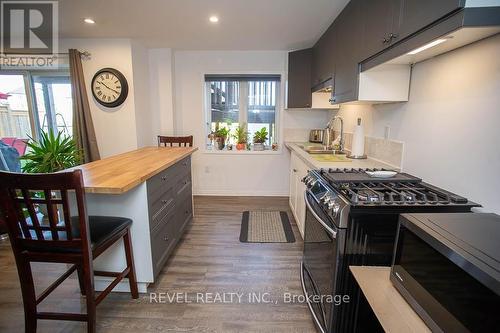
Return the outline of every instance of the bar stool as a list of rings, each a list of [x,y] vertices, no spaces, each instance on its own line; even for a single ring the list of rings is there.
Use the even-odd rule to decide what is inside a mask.
[[[158,146],[159,148],[162,144],[166,147],[168,146],[173,147],[175,143],[176,144],[180,147],[184,146],[185,147],[192,147],[193,145],[193,136],[182,136],[178,137],[172,136],[164,136],[158,135]]]
[[[87,216],[82,174],[80,170],[69,172],[46,174],[27,174],[0,172],[0,207],[5,218],[10,240],[14,254],[21,286],[25,316],[25,332],[36,332],[37,319],[78,321],[86,321],[88,332],[96,332],[96,307],[125,276],[129,281],[132,298],[138,298],[138,292],[134,266],[133,255],[130,233],[131,219],[121,217]],[[86,297],[87,314],[74,313],[39,312],[36,307],[68,277],[77,270],[81,294]],[[37,297],[35,291],[30,262],[45,262],[73,264],[66,272]],[[120,239],[123,239],[126,257],[126,268],[121,272],[93,271],[93,260]],[[115,278],[105,290],[98,294],[94,290],[94,276],[106,276]],[[74,191],[76,202],[76,215],[72,217],[68,197],[68,191]],[[46,218],[39,212],[44,205],[46,209]]]

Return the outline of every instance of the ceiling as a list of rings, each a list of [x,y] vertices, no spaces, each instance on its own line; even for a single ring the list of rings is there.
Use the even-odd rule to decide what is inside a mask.
[[[345,6],[348,0],[83,0],[59,0],[60,38],[131,38],[140,40],[146,47],[166,47],[191,50],[291,50],[312,46]],[[215,24],[208,22],[211,15],[217,15],[220,21]],[[89,16],[97,23],[91,26],[82,21]]]

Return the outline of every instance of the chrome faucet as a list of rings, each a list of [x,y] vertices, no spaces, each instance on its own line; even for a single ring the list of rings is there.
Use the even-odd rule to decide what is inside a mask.
[[[333,130],[333,126],[334,122],[338,119],[340,120],[340,136],[339,149],[339,153],[344,153],[344,143],[345,145],[344,137],[344,133],[343,118],[339,116],[335,116],[331,118],[327,125],[327,128]]]

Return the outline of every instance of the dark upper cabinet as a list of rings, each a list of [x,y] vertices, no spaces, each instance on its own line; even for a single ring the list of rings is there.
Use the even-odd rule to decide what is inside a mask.
[[[334,86],[333,93],[333,103],[337,104],[358,100],[359,64],[370,58],[374,59],[376,55],[381,55],[386,49],[465,6],[465,0],[351,0],[332,24],[313,47],[312,52],[312,62],[311,85],[313,87],[333,77]]]
[[[351,0],[341,13],[335,22],[337,35],[337,47],[335,50],[335,61],[334,86],[333,103],[342,103],[355,100],[357,99],[358,86],[359,66],[361,56],[363,27],[361,23],[361,0]]]
[[[363,42],[362,61],[375,55],[391,45],[415,33],[464,6],[466,0],[362,0],[362,5]]]
[[[403,39],[425,27],[435,22],[453,12],[465,6],[465,0],[398,0],[400,6],[394,21],[394,27],[395,41]]]
[[[333,23],[321,37],[313,47],[312,52],[312,63],[311,86],[313,87],[326,81],[332,78],[335,67],[335,50],[337,47],[335,23]]]
[[[395,14],[399,11],[399,4],[400,0],[366,0],[361,2],[361,15],[363,27],[363,46],[361,56],[361,61],[382,51],[389,45],[391,38],[389,37],[393,30]]]
[[[311,76],[312,54],[312,48],[301,50],[288,53],[288,79],[287,102],[287,108],[310,108],[312,103],[311,86]]]

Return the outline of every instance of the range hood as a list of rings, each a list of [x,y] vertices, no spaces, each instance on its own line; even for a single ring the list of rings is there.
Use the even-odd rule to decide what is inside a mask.
[[[381,65],[411,65],[450,51],[474,42],[494,35],[500,33],[500,1],[496,0],[470,0],[466,2],[466,7],[450,16],[415,34],[361,63],[361,72],[367,71]]]

